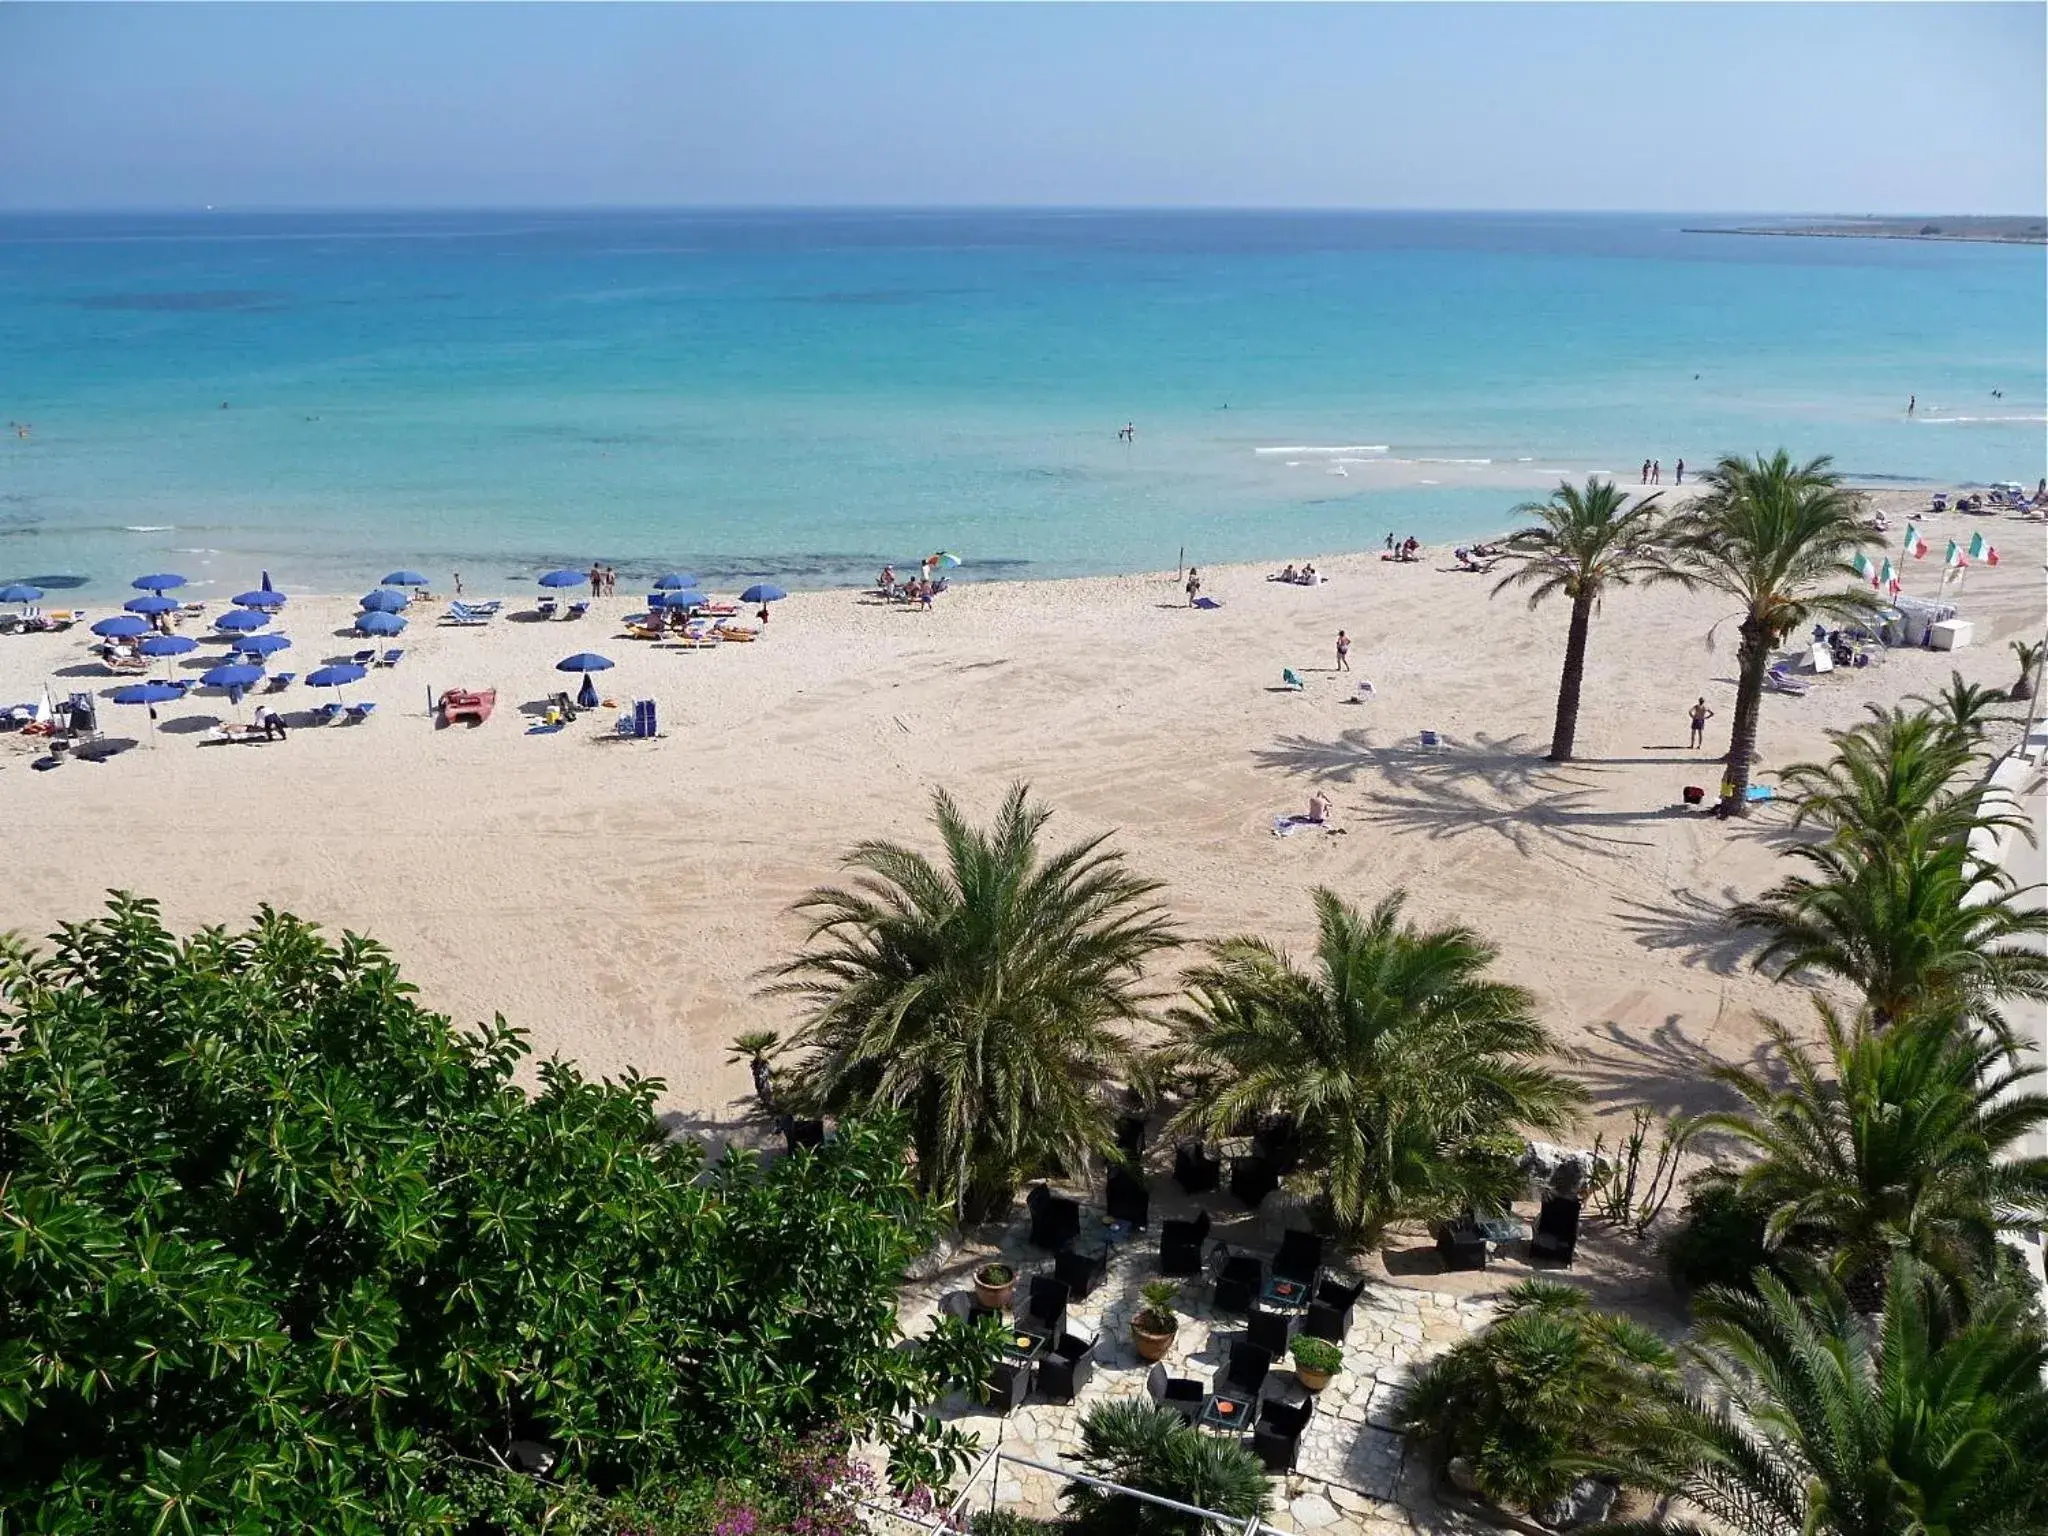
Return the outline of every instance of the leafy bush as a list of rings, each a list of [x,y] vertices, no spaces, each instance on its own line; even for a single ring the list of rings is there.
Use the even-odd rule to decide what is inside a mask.
[[[470,1035],[420,1007],[382,948],[353,934],[331,945],[309,924],[265,909],[253,929],[173,938],[150,902],[117,896],[105,918],[64,928],[46,957],[0,942],[0,1423],[0,1511],[30,1511],[42,1532],[313,1530],[340,1535],[461,1525],[474,1534],[528,1527],[519,1507],[530,1481],[485,1471],[529,1441],[554,1455],[548,1511],[608,1505],[607,1531],[696,1521],[723,1482],[747,1483],[802,1437],[884,1433],[906,1482],[945,1480],[972,1442],[904,1412],[987,1373],[989,1339],[948,1319],[913,1350],[898,1351],[894,1288],[934,1224],[905,1171],[900,1125],[849,1123],[829,1147],[767,1168],[739,1153],[708,1169],[697,1145],[667,1141],[654,1119],[655,1080],[593,1083],[557,1060],[541,1064],[532,1096],[512,1082],[526,1043],[500,1019]]]
[[[1764,1247],[1764,1234],[1771,1204],[1767,1199],[1743,1193],[1731,1172],[1709,1167],[1687,1179],[1687,1199],[1678,1227],[1663,1240],[1662,1249],[1668,1271],[1675,1282],[1691,1291],[1713,1286],[1748,1290],[1755,1270],[1772,1266],[1773,1257]]]
[[[1546,1280],[1527,1280],[1509,1290],[1505,1311],[1482,1333],[1461,1343],[1429,1365],[1410,1389],[1399,1411],[1402,1427],[1432,1440],[1443,1459],[1456,1455],[1471,1459],[1480,1493],[1503,1506],[1529,1509],[1567,1493],[1582,1474],[1586,1460],[1627,1449],[1649,1432],[1655,1410],[1676,1388],[1675,1354],[1662,1340],[1629,1319],[1592,1310],[1582,1291]]]
[[[1342,1367],[1343,1353],[1341,1347],[1335,1343],[1312,1335],[1302,1334],[1292,1340],[1291,1353],[1297,1368],[1308,1372],[1334,1373]]]
[[[1176,1308],[1181,1292],[1180,1283],[1170,1280],[1161,1279],[1146,1282],[1140,1287],[1141,1307],[1132,1320],[1138,1327],[1150,1334],[1176,1333],[1179,1319]]]
[[[1083,1417],[1081,1463],[1091,1474],[1131,1489],[1218,1512],[1242,1522],[1267,1510],[1268,1484],[1262,1464],[1237,1440],[1202,1434],[1174,1413],[1129,1400],[1100,1405]],[[1205,1522],[1124,1496],[1076,1484],[1061,1496],[1084,1536],[1195,1536]]]

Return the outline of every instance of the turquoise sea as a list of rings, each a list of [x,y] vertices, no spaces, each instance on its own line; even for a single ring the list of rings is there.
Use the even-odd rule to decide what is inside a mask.
[[[2048,254],[2034,247],[1695,235],[1679,217],[1358,214],[864,211],[0,216],[0,417],[29,427],[0,437],[0,581],[66,576],[102,592],[166,565],[229,592],[265,568],[286,588],[353,590],[398,564],[462,573],[473,590],[598,558],[633,576],[681,565],[720,583],[767,573],[794,587],[849,581],[942,546],[964,555],[963,578],[1060,574],[1311,553],[1499,528],[1512,504],[1595,468],[1635,480],[1643,457],[1700,464],[1725,451],[1828,452],[1856,478],[2032,483],[2044,468]]]

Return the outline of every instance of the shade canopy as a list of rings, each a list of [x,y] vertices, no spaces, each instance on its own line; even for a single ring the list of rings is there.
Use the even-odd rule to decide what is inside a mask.
[[[122,686],[111,691],[108,697],[115,703],[130,705],[154,704],[168,701],[182,697],[184,691],[175,684],[164,682],[148,682]]]
[[[236,595],[232,600],[234,604],[245,608],[264,609],[273,609],[283,606],[287,600],[286,594],[270,589],[256,589]]]
[[[787,598],[787,592],[779,587],[768,583],[751,585],[741,593],[741,601],[748,603],[768,602]]]
[[[660,575],[652,584],[653,589],[660,591],[687,590],[698,586],[698,577],[692,573],[678,572],[670,572]]]
[[[686,608],[700,605],[707,600],[702,592],[692,589],[660,591],[652,593],[649,600],[652,606],[668,608]]]
[[[384,586],[425,586],[430,584],[428,578],[420,572],[409,570],[400,570],[388,574],[381,579]]]
[[[123,614],[96,621],[90,626],[92,633],[105,637],[131,637],[147,633],[150,627],[146,620],[131,614]]]
[[[186,635],[157,635],[142,640],[139,647],[141,654],[148,657],[159,658],[187,654],[198,648],[198,641]]]
[[[45,595],[43,589],[23,583],[0,587],[0,602],[28,604],[40,601]]]
[[[364,611],[395,613],[407,607],[410,602],[409,596],[402,592],[386,588],[380,588],[364,595],[358,604]]]
[[[362,680],[366,674],[363,666],[353,663],[340,663],[323,667],[312,672],[305,679],[306,685],[314,687],[337,687]]]
[[[136,577],[130,585],[136,589],[159,592],[187,585],[187,578],[181,575],[172,573],[157,573]]]
[[[406,621],[394,613],[374,610],[360,613],[357,618],[355,627],[360,634],[378,636],[391,636],[402,632],[406,626]]]
[[[614,664],[611,660],[595,653],[577,653],[556,663],[556,670],[566,672],[588,673],[610,669]]]
[[[277,634],[249,634],[236,636],[230,643],[230,650],[247,655],[262,657],[291,647],[292,643],[288,637]]]
[[[181,605],[176,599],[160,595],[147,595],[126,601],[123,606],[129,612],[146,615],[154,615],[178,610]]]
[[[538,583],[544,587],[557,588],[585,585],[590,579],[587,572],[560,569],[546,573],[538,578]]]
[[[231,633],[244,633],[260,629],[269,623],[271,616],[265,612],[249,609],[237,609],[222,614],[213,621],[215,629]]]
[[[227,688],[247,688],[263,678],[264,672],[262,666],[252,663],[228,663],[210,669],[202,675],[200,681],[205,686]]]

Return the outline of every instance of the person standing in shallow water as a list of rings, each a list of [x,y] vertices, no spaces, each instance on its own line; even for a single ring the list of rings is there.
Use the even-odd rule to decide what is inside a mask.
[[[1188,606],[1193,606],[1200,592],[1201,582],[1197,568],[1190,567],[1185,585]]]
[[[1681,458],[1676,462],[1674,484],[1682,485],[1685,465],[1685,461]]]

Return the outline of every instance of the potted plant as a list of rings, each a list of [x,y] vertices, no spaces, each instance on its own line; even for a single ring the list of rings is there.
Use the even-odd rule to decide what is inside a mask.
[[[1311,1335],[1299,1335],[1293,1340],[1291,1351],[1297,1375],[1303,1386],[1312,1391],[1320,1391],[1328,1385],[1331,1378],[1341,1367],[1343,1352],[1338,1344]]]
[[[977,1302],[983,1307],[1005,1310],[1011,1306],[1016,1283],[1016,1272],[1012,1266],[998,1261],[983,1265],[974,1275],[974,1286]]]
[[[1180,1292],[1180,1286],[1171,1280],[1156,1280],[1145,1284],[1141,1290],[1142,1307],[1132,1316],[1130,1328],[1134,1349],[1142,1361],[1157,1361],[1163,1357],[1177,1334],[1179,1320],[1174,1307]]]

